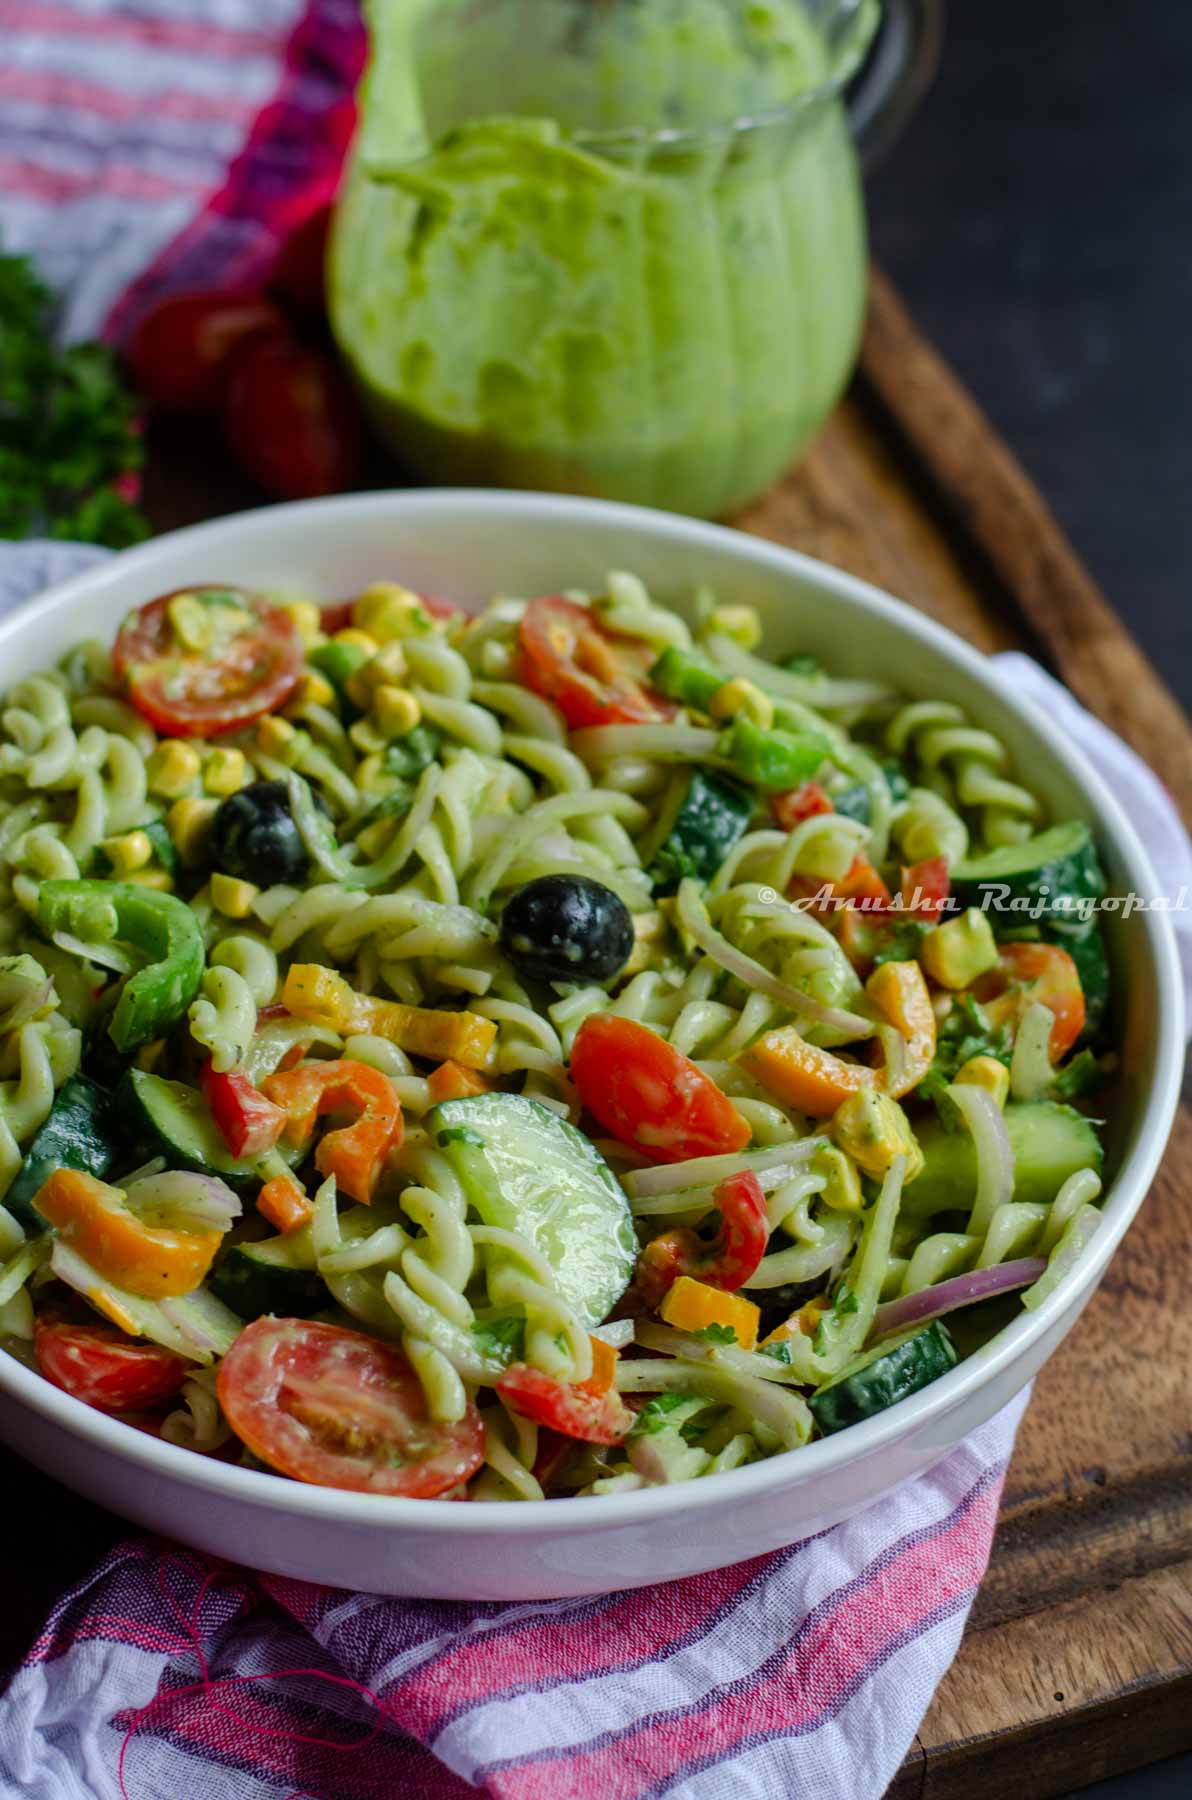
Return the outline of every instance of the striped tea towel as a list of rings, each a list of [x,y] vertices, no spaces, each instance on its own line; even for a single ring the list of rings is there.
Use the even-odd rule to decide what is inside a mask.
[[[988,1558],[1002,1483],[1025,1393],[936,1468],[856,1518],[783,1552],[687,1580],[599,1598],[518,1604],[410,1601],[352,1594],[231,1568],[154,1540],[123,1543],[58,1604],[0,1704],[0,1794],[30,1800],[393,1800],[454,1800],[475,1793],[508,1800],[879,1800],[906,1753],[936,1685],[952,1658]]]

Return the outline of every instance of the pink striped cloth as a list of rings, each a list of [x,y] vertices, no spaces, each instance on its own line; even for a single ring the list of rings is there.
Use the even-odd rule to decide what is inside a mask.
[[[479,1791],[498,1800],[794,1800],[879,1800],[906,1753],[936,1685],[955,1653],[971,1601],[986,1567],[1004,1473],[1025,1393],[935,1469],[856,1518],[778,1554],[688,1580],[594,1599],[517,1604],[410,1601],[353,1594],[230,1568],[155,1540],[123,1543],[58,1604],[0,1704],[0,1793],[36,1800],[370,1800],[443,1800]]]

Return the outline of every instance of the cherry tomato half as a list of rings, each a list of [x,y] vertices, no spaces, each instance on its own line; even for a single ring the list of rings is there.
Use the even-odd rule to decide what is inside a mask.
[[[321,314],[325,308],[325,270],[328,238],[331,220],[331,207],[327,203],[316,210],[290,232],[282,246],[273,269],[270,285],[285,299],[304,311]]]
[[[720,1228],[712,1241],[703,1240],[691,1227],[677,1227],[648,1242],[640,1252],[632,1284],[617,1311],[629,1316],[655,1311],[676,1281],[685,1275],[723,1291],[736,1291],[754,1275],[765,1253],[769,1236],[765,1195],[753,1170],[744,1170],[721,1181],[714,1191],[715,1205],[720,1215]]]
[[[613,1388],[596,1395],[577,1385],[564,1383],[526,1364],[514,1364],[504,1371],[495,1384],[501,1397],[514,1411],[567,1438],[602,1444],[615,1444],[622,1441],[634,1422],[634,1415]]]
[[[355,399],[343,375],[329,356],[285,338],[266,336],[248,343],[228,364],[220,416],[227,439],[242,466],[269,492],[283,499],[302,499],[337,492],[349,487],[360,469],[364,447],[363,427]]]
[[[615,637],[601,629],[589,610],[558,596],[532,599],[519,625],[522,681],[535,692],[556,704],[571,729],[615,723],[657,723],[673,716],[674,706],[646,690],[645,677],[655,658],[652,648],[639,640]]]
[[[160,596],[124,618],[111,656],[116,674],[126,682],[132,703],[161,734],[206,738],[238,729],[283,705],[301,677],[305,652],[297,628],[285,612],[239,590],[211,587]],[[200,603],[227,610],[231,629],[221,632],[218,619],[209,651],[191,650],[177,640],[170,608],[183,594],[192,594]]]
[[[35,1329],[34,1349],[39,1368],[50,1382],[91,1406],[108,1413],[148,1409],[176,1395],[194,1366],[183,1357],[158,1345],[133,1340],[114,1327],[37,1321]]]
[[[697,1066],[642,1023],[608,1014],[594,1014],[583,1022],[572,1046],[570,1071],[584,1105],[612,1135],[656,1161],[677,1161],[743,1149],[751,1137],[749,1125],[724,1093]]]
[[[215,412],[219,402],[218,372],[234,350],[248,339],[262,334],[287,335],[287,324],[277,307],[263,297],[215,292],[197,292],[171,296],[149,310],[140,320],[127,345],[126,358],[135,383],[153,404],[168,412]]]
[[[484,1426],[473,1403],[455,1424],[432,1420],[418,1379],[399,1349],[352,1330],[319,1322],[266,1316],[245,1327],[222,1362],[217,1383],[219,1401],[230,1426],[257,1457],[282,1473],[303,1482],[377,1494],[430,1498],[445,1493],[474,1474],[484,1458]]]
[[[1039,1002],[1051,1010],[1055,1020],[1048,1044],[1052,1063],[1058,1062],[1073,1045],[1085,1026],[1085,1001],[1076,965],[1069,954],[1058,946],[1041,943],[1022,942],[1001,945],[998,966],[979,979],[973,991],[995,1026],[1006,1024],[1015,1029],[1028,1005]]]

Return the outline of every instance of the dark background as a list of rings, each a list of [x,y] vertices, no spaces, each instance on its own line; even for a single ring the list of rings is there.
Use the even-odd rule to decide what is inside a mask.
[[[1186,707],[1192,698],[1192,8],[1178,0],[951,0],[940,70],[920,111],[869,184],[873,249],[926,331],[960,374],[1040,487],[1089,568]],[[1080,1800],[1182,1800],[1192,1791],[1192,1754],[1084,1790]]]
[[[1041,488],[1089,568],[1186,707],[1192,700],[1192,5],[1173,0],[949,0],[941,67],[923,107],[869,183],[874,254],[899,286],[918,322],[952,363]]]

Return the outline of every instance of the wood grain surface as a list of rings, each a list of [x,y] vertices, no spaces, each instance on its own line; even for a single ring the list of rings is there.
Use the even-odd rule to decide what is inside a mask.
[[[1040,1800],[1192,1745],[1192,1225],[1192,1106],[1186,1100],[1165,1163],[1141,1216],[1074,1332],[1039,1378],[1011,1467],[992,1561],[957,1660],[941,1686],[889,1800]],[[1100,595],[1029,480],[877,275],[859,378],[799,470],[737,521],[743,528],[823,558],[896,592],[987,652],[1018,645],[1039,656],[1156,767],[1188,812],[1192,810],[1192,737],[1180,711]],[[0,1626],[0,1655],[20,1655],[54,1593],[122,1528],[3,1453],[10,1508],[43,1521],[31,1554],[24,1534],[2,1556],[9,1604]],[[152,434],[147,500],[159,530],[255,503],[213,438],[190,425]],[[392,470],[377,468],[371,483],[392,481]]]

